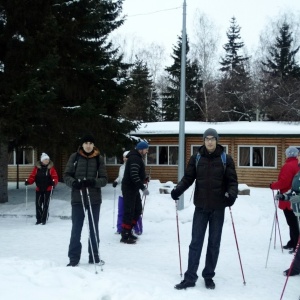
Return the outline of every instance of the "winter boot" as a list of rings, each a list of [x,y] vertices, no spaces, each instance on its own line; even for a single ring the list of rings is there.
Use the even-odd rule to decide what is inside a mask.
[[[204,279],[205,283],[205,287],[208,289],[215,289],[215,284],[213,280],[209,278],[206,278]]]
[[[137,240],[139,238],[133,234],[132,229],[129,234],[130,238],[134,240]]]
[[[120,242],[127,244],[135,244],[136,242],[136,240],[131,237],[132,233],[131,235],[131,230],[127,229],[123,229],[121,233],[122,238],[121,238]]]
[[[299,275],[300,273],[292,269],[289,275],[290,276],[292,276]],[[283,274],[284,276],[288,276],[289,270],[290,269],[288,269],[284,271]]]
[[[184,280],[182,281],[178,284],[175,285],[174,288],[180,290],[185,289],[190,287],[194,287],[195,286],[195,282],[187,281],[188,280]]]
[[[106,263],[102,260],[100,260],[98,255],[96,255],[94,256],[95,262],[95,264],[98,264],[102,266]],[[92,256],[90,254],[89,259],[89,264],[94,264],[94,261]]]
[[[290,241],[292,240],[288,241],[288,242],[284,247],[283,245],[283,249],[290,250],[293,248],[292,241]]]
[[[70,261],[68,265],[67,263],[67,267],[74,267],[78,266],[79,262],[74,262]]]

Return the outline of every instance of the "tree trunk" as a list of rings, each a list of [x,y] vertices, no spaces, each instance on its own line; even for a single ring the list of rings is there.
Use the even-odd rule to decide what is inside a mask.
[[[1,190],[0,197],[0,203],[3,203],[8,202],[8,155],[8,146],[6,142],[0,141],[0,192]]]

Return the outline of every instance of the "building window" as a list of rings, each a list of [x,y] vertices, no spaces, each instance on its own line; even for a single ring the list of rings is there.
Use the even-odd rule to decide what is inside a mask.
[[[150,147],[149,145],[148,153],[146,159],[146,164],[149,165],[178,165],[178,146],[169,146],[165,145],[161,146],[155,146],[151,145]]]
[[[191,145],[191,150],[192,148],[191,155],[192,155],[196,154],[198,151],[201,145]],[[225,153],[228,153],[228,146],[226,145],[222,145],[224,148]]]
[[[23,148],[18,150],[18,156],[15,150],[9,152],[8,155],[8,164],[11,165],[18,165],[16,164],[23,165],[33,165],[34,157],[34,152],[32,148]]]
[[[238,163],[239,167],[249,167],[272,168],[276,168],[277,163],[277,156],[276,158],[277,149],[274,145],[273,147],[267,146],[239,146],[238,149]]]

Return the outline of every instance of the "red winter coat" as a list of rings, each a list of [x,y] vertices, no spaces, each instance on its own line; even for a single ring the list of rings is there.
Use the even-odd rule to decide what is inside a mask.
[[[51,191],[52,187],[51,182],[53,180],[56,186],[58,182],[58,176],[56,171],[54,167],[53,168],[53,163],[51,160],[46,168],[47,169],[45,174],[40,170],[42,170],[42,166],[40,161],[38,161],[35,166],[30,175],[28,179],[28,182],[30,185],[36,182],[36,191],[40,191],[41,187],[39,186],[38,182],[42,181],[44,183],[42,184],[46,186],[46,191]],[[39,176],[39,180],[37,180],[38,178]]]
[[[287,158],[285,163],[282,167],[279,173],[278,177],[278,181],[274,182],[270,186],[272,190],[279,190],[282,195],[284,193],[291,189],[292,185],[292,181],[294,177],[298,172],[300,168],[298,165],[298,159],[295,157],[289,157],[291,158]],[[281,209],[287,209],[291,210],[290,201],[279,200],[279,205],[277,206]]]

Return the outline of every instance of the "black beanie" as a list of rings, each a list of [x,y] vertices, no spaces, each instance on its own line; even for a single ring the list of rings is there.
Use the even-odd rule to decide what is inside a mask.
[[[219,138],[218,134],[216,130],[212,128],[208,128],[204,133],[203,136],[203,140],[208,136],[212,136],[216,138],[216,141],[220,140],[219,139]]]
[[[88,134],[84,135],[81,139],[81,145],[86,142],[89,142],[95,144],[95,140],[92,134]]]

